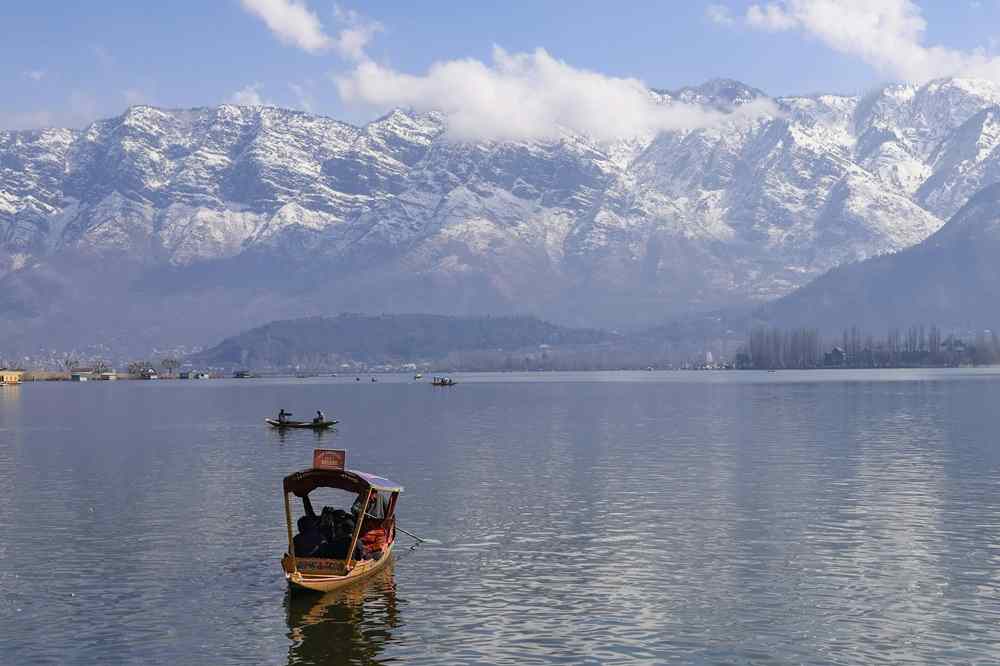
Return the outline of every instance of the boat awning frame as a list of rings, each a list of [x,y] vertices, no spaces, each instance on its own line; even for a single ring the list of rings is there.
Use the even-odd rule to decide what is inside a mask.
[[[283,487],[285,493],[293,493],[300,498],[308,495],[312,490],[322,487],[339,489],[359,493],[367,489],[395,493],[402,492],[404,487],[388,479],[372,474],[355,470],[333,470],[309,468],[292,474],[284,478]]]

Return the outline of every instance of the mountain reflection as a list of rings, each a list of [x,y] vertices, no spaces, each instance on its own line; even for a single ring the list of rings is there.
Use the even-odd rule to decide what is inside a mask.
[[[386,568],[368,580],[351,586],[341,591],[319,594],[298,591],[286,593],[285,602],[290,641],[288,665],[335,664],[376,664],[387,643],[392,640],[392,632],[400,623],[393,572],[394,563],[390,562]]]

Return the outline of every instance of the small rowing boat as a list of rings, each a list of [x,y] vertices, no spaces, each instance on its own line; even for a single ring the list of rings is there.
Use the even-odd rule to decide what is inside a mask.
[[[321,430],[327,429],[337,424],[339,421],[335,420],[313,421],[279,421],[278,419],[266,418],[265,422],[274,427],[279,428],[295,428]]]
[[[283,483],[283,493],[288,543],[288,549],[281,561],[283,572],[291,588],[328,592],[364,579],[384,568],[391,558],[395,537],[395,506],[403,487],[385,478],[369,473],[345,469],[346,450],[315,449],[313,457],[313,466],[285,477]],[[308,495],[318,488],[331,488],[356,493],[357,497],[351,513],[325,506],[321,515],[316,515]],[[304,514],[293,525],[291,494],[301,499]],[[298,535],[293,532],[298,525]]]

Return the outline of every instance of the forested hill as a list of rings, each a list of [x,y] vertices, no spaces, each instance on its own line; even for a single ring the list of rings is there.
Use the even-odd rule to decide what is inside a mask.
[[[256,368],[276,368],[296,366],[329,367],[348,361],[366,362],[411,361],[439,358],[456,351],[489,350],[512,351],[541,345],[560,346],[596,344],[617,339],[614,334],[598,330],[565,328],[528,316],[494,317],[456,317],[420,314],[368,316],[344,313],[335,317],[313,317],[272,322],[227,339],[190,359],[194,363],[211,366],[242,366]]]

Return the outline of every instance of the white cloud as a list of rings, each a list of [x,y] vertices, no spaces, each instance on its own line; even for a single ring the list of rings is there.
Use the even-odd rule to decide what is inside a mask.
[[[301,84],[291,82],[287,85],[296,98],[298,107],[307,112],[313,112],[315,108],[315,102],[311,90],[313,85],[309,82]]]
[[[734,26],[735,20],[729,8],[723,5],[712,4],[707,6],[705,14],[709,21],[718,25],[727,26]]]
[[[638,79],[616,78],[573,67],[538,49],[532,53],[511,54],[495,46],[492,65],[471,58],[435,63],[425,75],[417,76],[398,72],[369,60],[362,61],[348,75],[335,78],[339,92],[345,101],[385,108],[403,106],[425,111],[440,111],[447,117],[449,137],[460,140],[489,139],[506,140],[553,138],[567,129],[602,140],[611,140],[668,130],[693,129],[721,123],[731,118],[776,113],[774,105],[767,101],[747,105],[730,114],[689,104],[663,103]]]
[[[35,69],[31,70],[23,71],[23,76],[28,79],[34,82],[39,82],[46,76],[47,72],[45,69]]]
[[[374,36],[383,30],[382,24],[364,17],[354,10],[346,9],[335,3],[334,12],[336,20],[345,26],[338,34],[334,41],[334,45],[339,54],[349,60],[358,61],[366,59],[365,49]]]
[[[123,91],[122,95],[127,105],[131,106],[149,104],[149,96],[143,90],[136,88],[130,88]]]
[[[795,19],[778,6],[773,4],[769,4],[762,7],[758,5],[752,5],[748,8],[746,18],[748,24],[753,27],[772,31],[789,30],[797,26]]]
[[[100,44],[90,44],[90,50],[93,55],[102,69],[107,72],[114,68],[116,64],[116,59],[106,47]]]
[[[98,102],[98,98],[85,90],[72,90],[66,99],[58,105],[58,110],[40,109],[25,111],[0,112],[0,129],[19,130],[68,127],[73,128],[83,127],[94,121],[102,112]]]
[[[54,127],[59,126],[56,114],[50,111],[44,110],[35,110],[37,111],[15,112],[0,112],[0,130],[27,130]]]
[[[241,0],[243,8],[262,19],[268,27],[281,41],[291,44],[309,52],[319,52],[330,48],[334,43],[326,33],[318,17],[301,0]]]
[[[886,74],[906,80],[920,82],[935,78],[953,76],[970,76],[1000,81],[1000,58],[987,55],[981,51],[962,51],[939,46],[923,46],[926,23],[918,6],[910,0],[782,0],[764,5],[753,5],[747,10],[746,21],[752,27],[771,30],[803,30],[839,52],[856,56]]]
[[[236,92],[230,97],[230,101],[234,104],[241,106],[260,106],[265,105],[265,102],[260,94],[259,90],[262,84],[258,83],[254,83],[246,86]]]

